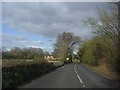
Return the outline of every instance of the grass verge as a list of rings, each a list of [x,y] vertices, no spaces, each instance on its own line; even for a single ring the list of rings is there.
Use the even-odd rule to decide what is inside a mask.
[[[106,66],[106,65],[103,64],[98,66],[92,66],[87,64],[83,64],[89,68],[92,68],[90,69],[94,70],[99,73],[108,77],[109,78],[113,79],[114,80],[120,80],[120,74],[118,74],[118,73],[114,71],[110,71]]]

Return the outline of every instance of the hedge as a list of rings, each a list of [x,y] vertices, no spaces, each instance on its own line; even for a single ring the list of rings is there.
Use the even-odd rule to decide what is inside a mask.
[[[8,67],[3,67],[2,70],[2,88],[15,88],[21,84],[22,84],[31,80],[32,79],[36,78],[43,74],[48,72],[56,68],[57,67],[53,64],[48,63],[44,62],[45,63],[38,64],[24,65],[20,65]]]

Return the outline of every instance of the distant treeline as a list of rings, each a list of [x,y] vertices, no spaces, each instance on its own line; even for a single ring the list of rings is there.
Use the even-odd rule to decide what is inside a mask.
[[[43,52],[43,50],[39,48],[31,48],[33,47],[27,48],[22,48],[16,47],[14,48],[9,51],[4,51],[3,49],[2,54],[2,59],[32,59],[43,58],[45,54],[50,54],[47,52]]]

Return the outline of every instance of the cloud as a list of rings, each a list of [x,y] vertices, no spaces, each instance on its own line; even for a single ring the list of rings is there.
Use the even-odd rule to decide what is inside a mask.
[[[41,41],[34,41],[31,43],[38,44],[45,44],[45,42]]]
[[[25,37],[16,35],[6,34],[8,33],[3,33],[2,36],[2,46],[9,48],[17,47],[15,46],[22,47],[26,45],[22,43],[22,41],[26,41],[27,39]]]
[[[53,48],[51,47],[47,47],[35,46],[27,46],[29,49],[29,47],[36,48],[40,48],[45,52],[46,51],[51,53],[53,50]]]
[[[57,3],[49,2],[51,3],[46,2],[42,3],[44,2],[29,3],[31,2],[19,2],[21,3],[16,2],[13,2],[9,3],[3,3],[2,9],[3,15],[3,23],[6,24],[12,28],[16,30],[18,30],[22,32],[25,32],[37,34],[47,37],[54,38],[58,35],[57,34],[65,31],[69,31],[73,32],[78,35],[83,37],[84,39],[87,35],[88,37],[87,31],[83,30],[85,29],[82,25],[81,19],[82,19],[87,16],[96,16],[96,6],[98,7],[102,5],[102,7],[104,7],[103,3],[74,3],[65,3],[55,2]],[[82,33],[82,30],[86,31],[84,32],[86,33]]]
[[[53,50],[53,48],[51,47],[39,47],[44,50],[42,51],[46,51],[51,53]]]
[[[4,33],[3,32],[2,39],[2,46],[3,46],[10,49],[14,47],[19,47],[23,48],[24,47],[29,47],[27,46],[31,47],[30,46],[32,47],[33,45],[37,47],[38,46],[45,44],[50,44],[50,43],[43,41],[38,40],[37,42],[37,40],[35,41],[28,40],[27,38],[23,36],[15,35]]]

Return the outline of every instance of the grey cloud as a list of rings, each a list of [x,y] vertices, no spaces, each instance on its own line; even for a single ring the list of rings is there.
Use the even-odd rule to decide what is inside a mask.
[[[80,20],[87,16],[95,16],[96,18],[96,6],[99,7],[103,6],[103,4],[106,5],[105,3],[59,3],[55,3],[49,2],[51,3],[44,2],[46,3],[41,2],[37,3],[28,3],[30,2],[24,3],[14,3],[16,2],[12,3],[4,3],[3,6],[3,23],[6,24],[12,28],[23,32],[33,33],[41,35],[46,37],[50,37],[53,38],[57,36],[57,34],[66,31],[70,31],[74,32],[78,34],[79,32],[79,36],[86,37],[88,34],[86,30],[85,33],[80,33],[84,31],[82,30],[85,29],[82,25],[82,21]]]
[[[31,43],[36,44],[45,44],[45,42],[39,41],[34,41]]]
[[[26,45],[24,44],[19,42],[24,41],[28,40],[26,38],[22,36],[14,35],[3,33],[2,36],[2,46],[4,46],[8,48],[12,48],[17,46],[20,47],[22,47]]]
[[[51,53],[53,50],[53,48],[51,47],[39,47],[44,50],[42,51],[47,51]]]
[[[2,41],[4,42],[6,40],[19,41],[28,40],[23,36],[15,35],[4,33],[2,35]]]

